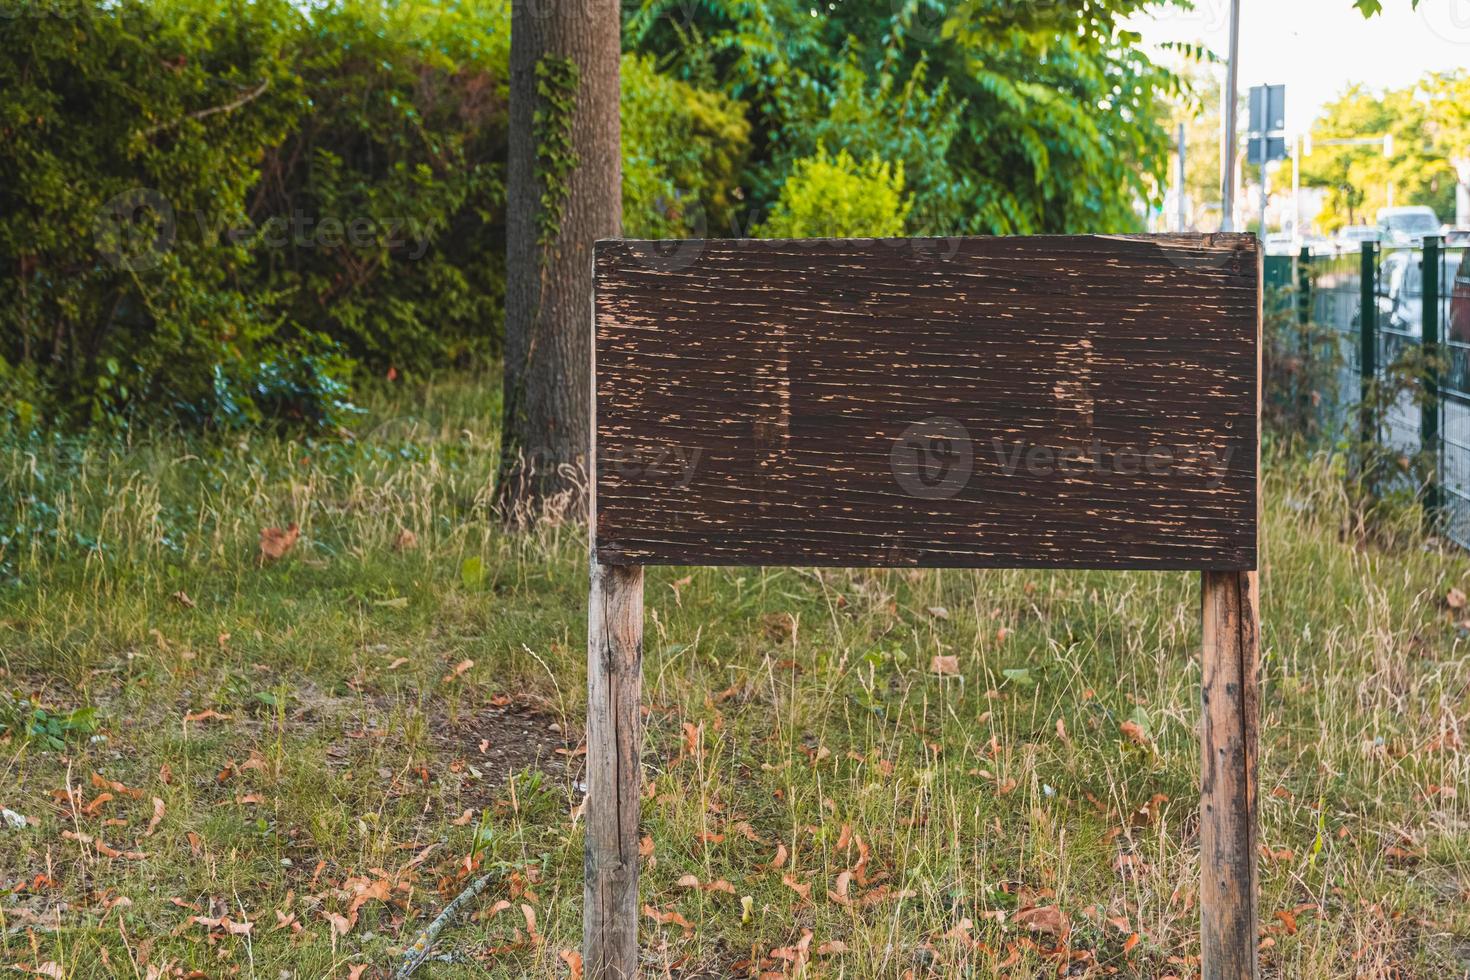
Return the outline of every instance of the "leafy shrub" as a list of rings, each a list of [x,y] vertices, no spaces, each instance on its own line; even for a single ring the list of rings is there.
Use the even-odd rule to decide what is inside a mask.
[[[260,148],[283,138],[301,107],[283,25],[299,17],[286,0],[240,5],[221,0],[160,3],[120,0],[107,6],[79,5],[65,17],[41,14],[0,19],[0,270],[0,376],[32,373],[50,391],[55,410],[84,421],[108,422],[137,400],[204,406],[210,399],[209,364],[247,364],[271,348],[278,327],[271,312],[238,281],[250,250],[234,240],[212,241],[191,215],[239,212],[257,175]]]
[[[509,0],[456,0],[426,4],[392,4],[369,0],[338,0],[314,11],[293,42],[294,66],[310,108],[282,142],[264,149],[246,221],[256,234],[254,281],[257,294],[274,296],[273,307],[293,325],[331,337],[351,356],[382,370],[423,372],[482,363],[496,352],[503,309],[504,167],[508,98]]]
[[[652,57],[628,55],[622,61],[622,137],[624,232],[630,238],[726,237],[737,230],[738,183],[748,149],[750,128],[740,102],[657,73]]]
[[[285,0],[67,0],[68,10],[38,4],[0,24],[0,385],[47,417],[120,428],[143,415],[204,427],[237,428],[273,421],[331,430],[352,421],[348,385],[366,372],[400,374],[483,364],[499,353],[504,299],[504,171],[508,99],[509,0],[443,0],[407,5],[371,0],[331,0],[306,6]],[[624,63],[626,218],[630,234],[675,238],[733,227],[750,130],[740,102],[658,74],[651,59],[630,56]]]
[[[874,156],[859,165],[845,149],[832,158],[822,147],[816,155],[796,162],[768,219],[757,229],[760,238],[844,237],[894,237],[902,235],[910,206],[904,195],[904,166],[887,163]]]

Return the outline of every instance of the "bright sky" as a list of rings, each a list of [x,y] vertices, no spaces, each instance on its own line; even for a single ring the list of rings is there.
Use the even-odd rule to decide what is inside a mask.
[[[1253,84],[1286,84],[1288,131],[1299,132],[1330,102],[1356,81],[1373,88],[1404,87],[1428,72],[1470,67],[1470,0],[1421,0],[1418,11],[1412,10],[1410,0],[1383,0],[1383,12],[1369,21],[1363,18],[1348,0],[1242,0],[1239,85],[1242,96]],[[1174,8],[1131,18],[1127,26],[1142,33],[1147,44],[1175,41],[1202,43],[1223,58],[1228,52],[1230,0],[1196,0],[1194,11]]]

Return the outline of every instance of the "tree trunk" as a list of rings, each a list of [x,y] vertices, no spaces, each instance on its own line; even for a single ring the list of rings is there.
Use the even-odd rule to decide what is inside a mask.
[[[616,0],[513,0],[507,205],[507,279],[503,441],[496,500],[507,518],[534,517],[548,501],[576,507],[584,497],[589,447],[591,337],[588,326],[591,303],[593,242],[621,234],[621,197],[619,96],[620,8]]]

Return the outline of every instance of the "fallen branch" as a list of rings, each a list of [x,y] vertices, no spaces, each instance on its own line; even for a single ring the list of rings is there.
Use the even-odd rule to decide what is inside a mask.
[[[476,880],[450,902],[426,928],[419,932],[412,943],[404,949],[398,969],[393,976],[393,980],[406,980],[427,958],[428,954],[439,934],[463,906],[474,900],[493,882],[503,877],[499,870],[486,873]]]

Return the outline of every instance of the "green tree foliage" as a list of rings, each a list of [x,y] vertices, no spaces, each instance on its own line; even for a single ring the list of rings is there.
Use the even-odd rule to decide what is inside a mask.
[[[672,72],[748,102],[754,127],[750,174],[744,183],[757,210],[770,208],[796,161],[814,156],[819,146],[902,163],[914,198],[907,230],[920,233],[1012,233],[1137,230],[1139,201],[1156,197],[1168,155],[1164,97],[1177,90],[1177,79],[1139,53],[1139,37],[1118,27],[1121,18],[1148,5],[1142,0],[1091,0],[1078,4],[1021,4],[991,0],[946,3],[939,0],[854,0],[815,7],[803,0],[700,0],[644,0],[626,24],[629,45],[668,60]]]
[[[1349,224],[1373,224],[1377,210],[1388,205],[1391,186],[1395,205],[1429,205],[1443,219],[1453,214],[1456,176],[1447,156],[1453,150],[1437,143],[1434,104],[1428,93],[1449,83],[1432,75],[1423,85],[1377,93],[1356,86],[1324,109],[1324,114],[1312,125],[1313,152],[1302,160],[1302,184],[1326,188],[1327,203],[1319,223],[1327,233]],[[1386,155],[1381,143],[1369,145],[1328,145],[1326,140],[1382,137],[1392,135],[1392,156]],[[1459,111],[1445,106],[1446,115]],[[1453,90],[1446,101],[1453,104]]]
[[[850,237],[895,237],[902,236],[910,205],[905,198],[903,164],[889,164],[874,156],[864,163],[857,163],[845,149],[833,157],[822,147],[816,155],[796,162],[768,219],[756,229],[757,236],[767,238]]]
[[[143,410],[197,424],[231,426],[275,418],[332,426],[347,421],[344,383],[362,371],[420,372],[486,362],[500,351],[504,287],[504,199],[509,27],[509,0],[442,0],[412,4],[358,0],[299,5],[283,0],[122,0],[107,4],[69,0],[66,11],[45,2],[0,19],[0,384],[51,413],[77,422],[123,424]],[[628,58],[629,228],[676,235],[692,209],[729,226],[749,130],[743,105],[655,72],[650,61]]]

